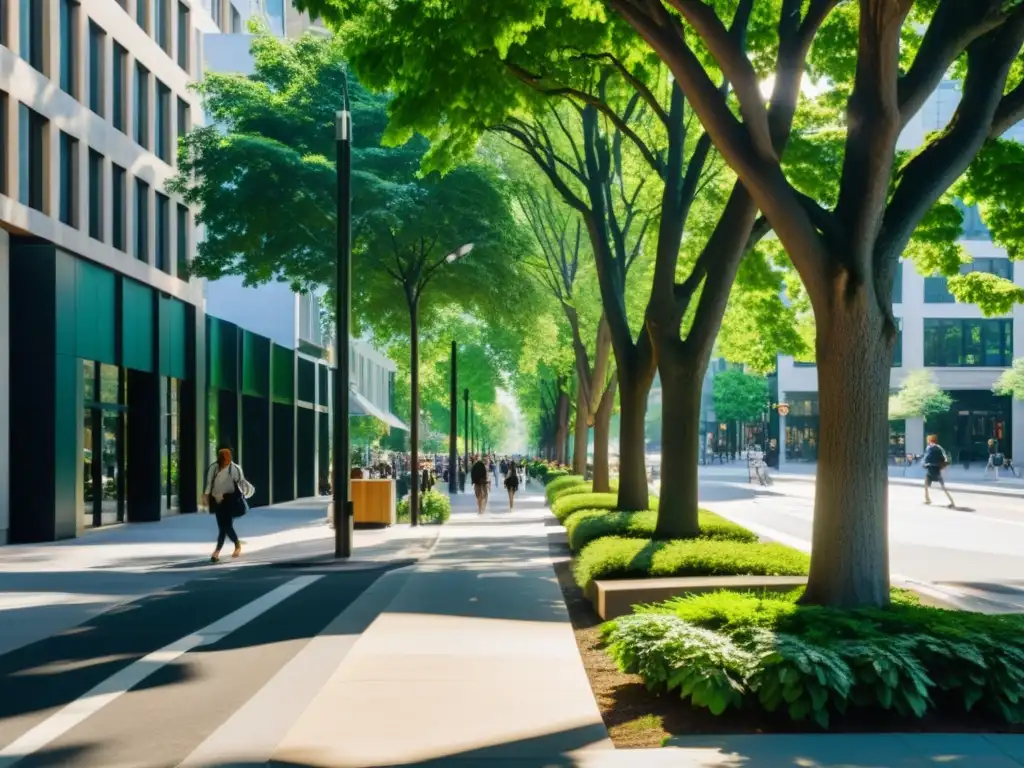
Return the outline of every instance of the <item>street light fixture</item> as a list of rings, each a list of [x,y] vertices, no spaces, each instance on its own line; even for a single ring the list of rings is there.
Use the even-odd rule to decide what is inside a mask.
[[[352,552],[353,518],[350,505],[349,454],[349,336],[351,293],[351,156],[352,130],[347,75],[342,69],[343,108],[336,112],[337,234],[335,316],[335,346],[337,354],[334,389],[333,515],[336,558],[349,558]]]

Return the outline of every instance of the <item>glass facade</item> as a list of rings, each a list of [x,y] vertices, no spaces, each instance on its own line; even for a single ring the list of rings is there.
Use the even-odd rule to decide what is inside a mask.
[[[134,136],[136,143],[145,148],[149,148],[149,71],[140,64],[136,64],[135,72],[134,109]]]
[[[40,211],[44,210],[44,181],[46,137],[49,121],[22,103],[19,107],[19,198],[20,202]]]
[[[960,274],[964,275],[976,272],[992,274],[1009,280],[1013,280],[1013,264],[1008,258],[979,258],[960,266]],[[925,277],[925,303],[954,303],[955,299],[949,291],[947,278],[942,276]]]
[[[177,276],[184,280],[188,278],[189,228],[189,211],[187,207],[179,203],[176,206],[176,244]]]
[[[39,71],[45,72],[44,62],[45,58],[44,41],[44,11],[45,3],[41,0],[19,0],[19,36],[20,56]]]
[[[171,102],[171,94],[169,89],[157,80],[155,104],[155,152],[160,159],[167,163],[172,163],[172,153],[170,137]]]
[[[157,268],[169,274],[171,270],[170,249],[170,202],[168,197],[158,192],[155,197],[156,202],[155,211],[155,226],[156,264]]]
[[[1013,328],[1011,320],[963,319],[941,319],[925,318],[924,323],[924,366],[929,367],[1007,367],[1012,364],[1013,348]]]
[[[187,71],[188,67],[189,22],[189,10],[187,6],[179,2],[177,3],[178,13],[177,22],[178,26],[177,49],[177,63],[180,68]]]
[[[170,53],[170,31],[168,13],[168,0],[153,0],[154,4],[154,38],[160,47],[166,52]]]
[[[161,379],[162,408],[161,429],[161,508],[173,514],[180,510],[180,429],[179,406],[181,381],[171,378]]]
[[[785,443],[787,459],[795,461],[815,461],[817,457],[817,436],[819,424],[818,393],[814,392],[785,393],[790,410],[785,419]]]
[[[136,179],[135,210],[135,258],[144,262],[149,262],[149,185],[140,179]]]

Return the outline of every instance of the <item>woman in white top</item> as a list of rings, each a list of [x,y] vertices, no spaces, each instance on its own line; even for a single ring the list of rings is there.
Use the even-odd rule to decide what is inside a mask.
[[[240,466],[232,461],[231,449],[223,448],[218,451],[218,459],[208,470],[206,481],[206,502],[211,513],[215,515],[218,527],[218,535],[216,547],[211,557],[212,562],[219,562],[220,552],[227,537],[234,543],[233,557],[238,557],[241,553],[241,544],[233,526],[233,517],[231,499],[225,504],[225,497],[229,497],[239,492],[246,498],[250,497],[254,490],[245,478]]]

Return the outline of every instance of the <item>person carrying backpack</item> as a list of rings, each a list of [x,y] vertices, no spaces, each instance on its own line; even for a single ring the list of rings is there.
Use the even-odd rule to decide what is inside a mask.
[[[945,487],[942,473],[949,462],[947,455],[943,448],[938,444],[936,435],[932,434],[927,439],[928,444],[925,452],[923,462],[926,472],[924,484],[925,504],[932,504],[929,492],[932,483],[937,481],[946,495],[949,501],[948,507],[955,508],[955,504],[951,495]]]

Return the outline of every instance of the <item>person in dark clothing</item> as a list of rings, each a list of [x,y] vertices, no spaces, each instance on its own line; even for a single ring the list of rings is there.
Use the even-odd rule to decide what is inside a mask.
[[[925,504],[932,504],[929,492],[930,487],[933,482],[938,482],[949,501],[949,508],[955,508],[955,504],[951,495],[945,487],[942,472],[948,462],[945,451],[937,442],[937,436],[933,434],[928,436],[927,440],[928,444],[924,456],[923,463],[926,473],[924,484]]]
[[[473,485],[478,507],[478,514],[482,515],[487,502],[490,484],[488,469],[485,463],[477,457],[471,468],[470,478]]]
[[[514,505],[514,497],[518,489],[519,483],[519,478],[517,468],[514,461],[507,465],[507,469],[504,484],[509,496],[509,509],[512,510]]]

